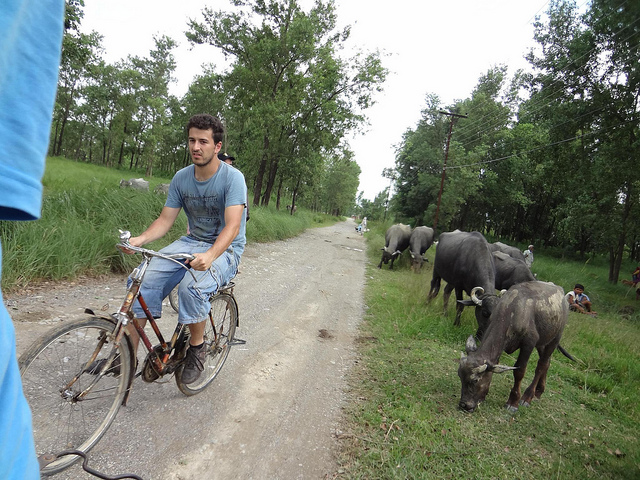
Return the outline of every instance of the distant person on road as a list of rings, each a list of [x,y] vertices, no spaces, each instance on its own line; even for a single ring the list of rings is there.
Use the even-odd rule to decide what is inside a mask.
[[[592,303],[589,298],[584,292],[584,286],[581,284],[575,284],[574,289],[565,295],[565,299],[568,301],[570,310],[576,312],[580,313],[593,315],[597,315],[598,312],[592,311]]]
[[[363,235],[364,232],[368,231],[367,228],[367,217],[365,216],[361,222],[356,228],[357,232]]]
[[[530,269],[534,260],[533,249],[534,251],[534,245],[529,245],[527,249],[523,251],[523,257],[524,255],[526,265],[527,265]]]
[[[39,219],[41,212],[43,187],[41,181],[44,172],[57,84],[62,42],[65,2],[61,0],[38,1],[2,0],[0,4],[0,220],[14,221]],[[40,478],[39,467],[33,439],[31,412],[24,396],[16,355],[15,330],[0,294],[0,479],[29,480]],[[0,247],[0,274],[2,270],[1,245]]]

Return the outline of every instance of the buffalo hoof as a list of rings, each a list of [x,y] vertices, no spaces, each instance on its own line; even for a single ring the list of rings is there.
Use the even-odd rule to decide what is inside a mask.
[[[526,401],[521,400],[520,403],[520,405],[526,407],[530,407],[530,403]]]
[[[518,411],[518,407],[517,406],[513,406],[509,404],[506,404],[506,408],[509,412],[514,413],[516,413]]]

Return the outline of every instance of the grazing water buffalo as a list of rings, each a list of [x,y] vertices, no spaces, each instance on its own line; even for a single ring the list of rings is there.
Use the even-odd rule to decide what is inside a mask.
[[[160,183],[162,184],[158,184],[154,189],[154,192],[157,193],[164,194],[168,194],[170,184],[164,183]]]
[[[525,259],[523,253],[517,248],[506,244],[501,242],[489,243],[489,247],[492,252],[498,251],[506,254],[514,259],[523,261],[524,263]]]
[[[535,281],[536,279],[529,268],[523,260],[518,260],[500,251],[493,251],[493,256],[495,268],[495,288],[499,290],[508,289],[512,286],[521,283],[529,281]]]
[[[402,252],[408,248],[411,232],[411,228],[409,225],[399,224],[394,224],[386,231],[385,238],[385,246],[382,250],[382,258],[377,268],[381,268],[383,263],[386,264],[391,261],[389,269],[393,269],[393,264],[396,258],[400,256]]]
[[[476,335],[481,339],[494,305],[499,300],[495,293],[495,270],[493,258],[488,246],[488,242],[480,232],[467,232],[455,231],[441,234],[437,245],[430,291],[428,296],[429,302],[437,296],[442,278],[449,284],[445,288],[443,296],[444,311],[446,315],[448,301],[451,291],[455,289],[458,302],[454,325],[460,325],[460,317],[465,305],[476,305],[476,318],[478,322],[478,330]],[[462,295],[463,291],[470,295],[474,289],[477,293],[475,302],[462,301]]]
[[[432,228],[424,226],[418,226],[411,233],[409,242],[410,246],[409,247],[411,258],[411,268],[417,273],[421,268],[424,261],[423,255],[430,247],[433,243],[434,236],[434,232]]]
[[[511,411],[516,411],[519,405],[529,406],[534,397],[540,398],[545,389],[547,373],[553,351],[558,347],[568,317],[568,304],[564,299],[563,289],[553,284],[537,281],[516,284],[504,295],[494,309],[481,346],[477,347],[475,340],[471,335],[467,340],[466,347],[467,356],[462,354],[458,371],[462,386],[459,408],[472,413],[485,398],[489,389],[493,373],[502,373],[508,370],[514,370],[514,384],[505,407]],[[529,358],[534,348],[538,351],[539,357],[533,381],[521,397],[520,386],[525,373]],[[514,367],[500,365],[499,360],[503,351],[510,354],[519,349],[520,351]]]
[[[120,188],[132,188],[136,190],[149,191],[149,182],[141,178],[126,180],[122,179],[120,182]]]

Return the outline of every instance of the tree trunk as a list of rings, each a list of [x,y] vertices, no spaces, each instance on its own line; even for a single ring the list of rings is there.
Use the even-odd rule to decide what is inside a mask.
[[[300,186],[301,179],[299,177],[295,187],[293,190],[292,201],[291,205],[290,214],[293,215],[296,204],[296,200],[298,191]]]
[[[59,125],[60,123],[58,118],[55,123],[55,130],[53,134],[53,143],[50,147],[50,155],[54,155],[56,150],[57,141]]]
[[[271,163],[270,168],[267,185],[263,197],[263,205],[268,205],[275,182],[275,180],[278,168],[279,161],[278,156],[274,158]]]
[[[609,281],[614,284],[618,282],[621,266],[626,238],[626,233],[628,220],[633,202],[633,189],[629,184],[626,193],[626,197],[621,218],[621,222],[617,244],[615,247],[615,253],[612,246],[610,250],[610,258]]]
[[[65,127],[68,119],[71,106],[75,90],[75,82],[71,89],[69,96],[69,100],[65,106],[64,113],[60,130],[56,150],[55,155],[60,157],[61,153],[61,149],[64,132]]]
[[[263,152],[256,179],[254,191],[253,206],[260,206],[260,199],[262,187],[263,178],[265,173],[268,153],[269,141],[268,137],[264,135],[263,144]]]
[[[277,194],[276,208],[279,212],[280,208],[281,202],[281,197],[283,181],[282,176],[280,178]]]

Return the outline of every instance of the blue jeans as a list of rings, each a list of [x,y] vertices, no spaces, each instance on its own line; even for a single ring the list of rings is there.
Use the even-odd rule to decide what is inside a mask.
[[[207,271],[201,271],[191,270],[195,278],[183,268],[174,262],[156,257],[151,260],[146,272],[140,289],[140,293],[144,299],[150,312],[154,318],[160,318],[162,313],[162,301],[178,283],[179,307],[178,322],[184,324],[198,323],[206,319],[210,308],[209,298],[236,276],[240,258],[234,252],[231,246],[215,260]],[[159,251],[165,254],[188,253],[203,253],[211,247],[210,243],[200,241],[184,236]],[[133,311],[136,318],[147,318],[136,300],[133,305]]]

